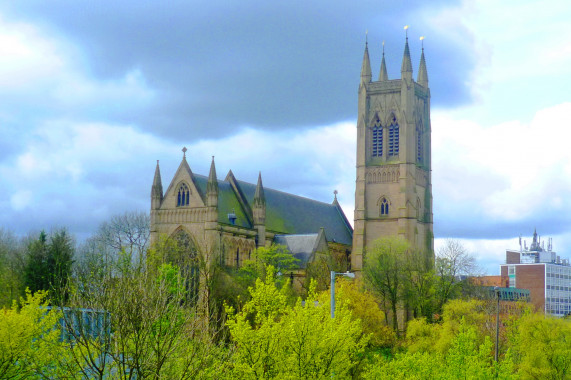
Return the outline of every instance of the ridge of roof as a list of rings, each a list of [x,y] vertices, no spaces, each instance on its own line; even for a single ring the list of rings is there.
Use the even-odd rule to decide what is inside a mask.
[[[330,203],[331,202],[326,202],[295,194],[290,193],[280,190],[264,186],[264,191],[268,191],[268,190],[280,193],[285,195],[302,199],[329,206],[333,207],[336,206]],[[236,178],[236,182],[246,184],[251,186],[256,187],[256,184],[241,180],[237,179]],[[193,173],[195,177],[200,177],[206,179],[209,177],[204,175]],[[230,181],[217,179],[219,183],[221,182],[230,184]]]

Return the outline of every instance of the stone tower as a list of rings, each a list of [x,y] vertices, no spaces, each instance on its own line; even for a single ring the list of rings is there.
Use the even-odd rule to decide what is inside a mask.
[[[352,267],[356,271],[362,270],[363,256],[371,243],[380,237],[399,236],[409,241],[411,245],[433,255],[433,224],[432,211],[430,93],[423,48],[417,81],[413,79],[412,66],[407,36],[402,62],[400,79],[389,80],[385,63],[384,50],[378,80],[373,82],[367,42],[365,48],[358,94],[356,181]]]

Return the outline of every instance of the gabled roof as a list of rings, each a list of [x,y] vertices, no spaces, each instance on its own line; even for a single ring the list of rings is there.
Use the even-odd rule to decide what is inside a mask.
[[[299,268],[306,268],[308,263],[314,260],[314,255],[318,252],[325,252],[327,249],[327,243],[324,231],[322,228],[319,233],[305,234],[275,235],[274,239],[274,243],[286,246],[288,250],[295,258],[299,260]]]
[[[266,230],[278,234],[311,234],[319,232],[322,226],[325,230],[328,240],[348,245],[352,245],[352,229],[338,203],[331,204],[310,199],[264,187],[264,191],[266,203]],[[218,223],[230,224],[228,214],[233,212],[236,216],[236,225],[248,228],[253,228],[252,215],[252,207],[256,188],[255,184],[234,180],[229,175],[225,181],[218,180],[219,191],[218,196]],[[208,177],[194,174],[195,183],[205,194]],[[232,186],[233,181],[237,188]]]

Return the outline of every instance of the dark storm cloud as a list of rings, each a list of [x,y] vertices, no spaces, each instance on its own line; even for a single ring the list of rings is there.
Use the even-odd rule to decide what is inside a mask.
[[[213,137],[234,133],[244,126],[263,128],[300,128],[356,118],[356,95],[364,43],[364,33],[368,28],[373,74],[377,76],[381,52],[381,42],[385,40],[389,74],[393,78],[399,77],[404,41],[403,24],[412,23],[410,45],[416,75],[420,54],[419,35],[431,33],[430,27],[417,20],[424,7],[439,8],[438,2],[410,2],[386,5],[376,2],[239,2],[235,1],[150,3],[121,1],[113,3],[60,1],[56,2],[17,2],[4,5],[5,10],[24,21],[29,20],[63,36],[81,51],[90,74],[100,80],[116,80],[132,70],[140,70],[148,85],[155,93],[154,102],[141,108],[128,107],[129,98],[115,109],[92,109],[90,115],[98,120],[137,124],[145,130],[175,139],[184,134],[192,138]],[[447,107],[469,101],[465,78],[472,67],[469,49],[440,34],[428,39],[426,52],[430,78],[437,78],[432,89],[434,107]]]

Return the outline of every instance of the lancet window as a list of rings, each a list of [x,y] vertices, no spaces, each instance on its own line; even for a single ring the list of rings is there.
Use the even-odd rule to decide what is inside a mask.
[[[184,183],[180,185],[177,196],[177,207],[190,205],[189,204],[189,196],[190,192],[188,186]]]
[[[389,204],[388,200],[384,197],[380,200],[380,215],[383,216],[388,216],[389,212]]]

